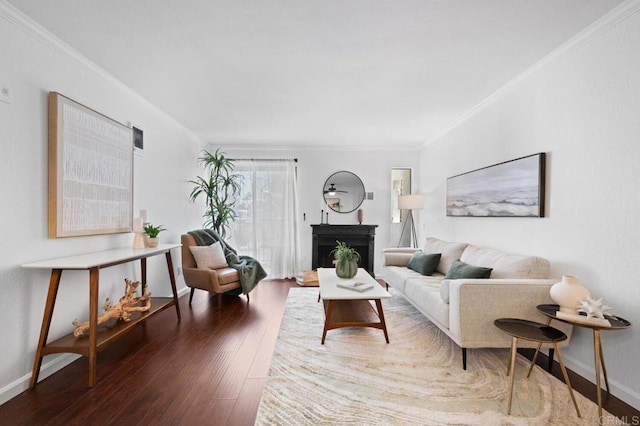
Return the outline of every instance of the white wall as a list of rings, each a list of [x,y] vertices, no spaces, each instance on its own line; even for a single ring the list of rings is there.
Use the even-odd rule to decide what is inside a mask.
[[[361,178],[365,187],[365,191],[374,193],[374,200],[364,200],[361,207],[364,215],[363,224],[377,224],[375,242],[376,256],[374,262],[374,268],[377,273],[381,273],[382,259],[382,249],[396,246],[402,224],[392,224],[390,201],[392,167],[415,167],[417,163],[417,151],[400,150],[396,148],[368,150],[330,147],[324,148],[288,148],[267,150],[241,149],[220,145],[225,153],[234,158],[298,158],[299,206],[300,210],[302,267],[306,270],[311,269],[311,252],[312,238],[310,225],[320,223],[321,210],[328,211],[323,196],[323,189],[326,179],[335,172],[344,170],[352,172]],[[329,211],[329,224],[358,224],[357,211],[349,213],[340,213]],[[414,185],[414,193],[420,189]],[[217,145],[213,144],[211,149],[216,149]],[[306,221],[302,218],[306,213]]]
[[[615,19],[606,20],[574,41],[572,48],[565,48],[520,80],[507,87],[492,100],[422,150],[420,162],[420,183],[427,196],[427,205],[422,217],[424,226],[420,236],[431,235],[454,241],[464,241],[524,254],[540,255],[551,261],[553,278],[567,274],[576,275],[595,297],[601,297],[614,308],[614,313],[640,325],[640,293],[638,278],[640,229],[637,218],[640,207],[640,166],[640,8],[636,2],[619,22]],[[537,152],[547,152],[547,206],[545,218],[450,218],[445,215],[446,178],[454,175]],[[634,326],[630,330],[602,332],[607,371],[613,394],[639,409],[640,405],[640,372],[637,361],[640,350],[640,329]],[[563,351],[567,365],[594,381],[592,334],[587,330],[578,328],[569,348]]]
[[[20,265],[28,262],[131,245],[133,234],[55,239],[47,239],[47,96],[49,91],[57,91],[122,123],[135,122],[145,131],[144,155],[135,157],[134,210],[147,209],[151,221],[162,224],[169,230],[159,235],[165,242],[179,242],[179,234],[200,224],[200,209],[188,202],[189,186],[186,182],[197,174],[196,160],[201,144],[199,140],[169,117],[35,26],[4,3],[0,3],[0,84],[9,87],[12,97],[12,104],[0,103],[0,184],[3,206],[0,212],[0,318],[3,347],[0,353],[0,404],[28,386],[41,324],[49,277],[49,271],[24,270]],[[73,319],[86,320],[88,315],[88,272],[63,272],[50,335],[52,339],[73,331]],[[140,278],[138,265],[129,264],[106,269],[101,272],[100,303],[108,296],[114,301],[120,297],[124,288],[124,278]],[[153,295],[162,296],[171,294],[164,256],[149,259],[149,281]],[[42,378],[58,367],[73,356],[45,356]],[[180,261],[179,251],[174,251],[174,266]],[[178,277],[178,286],[184,288],[182,277]]]

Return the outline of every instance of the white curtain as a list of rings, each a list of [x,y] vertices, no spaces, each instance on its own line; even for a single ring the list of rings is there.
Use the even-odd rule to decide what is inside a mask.
[[[238,216],[231,228],[230,244],[242,255],[248,255],[257,259],[269,274],[268,278],[293,278],[299,273],[301,263],[298,215],[298,200],[296,170],[296,163],[289,160],[237,160],[234,164],[234,173],[241,175],[240,185],[241,189],[234,209]]]

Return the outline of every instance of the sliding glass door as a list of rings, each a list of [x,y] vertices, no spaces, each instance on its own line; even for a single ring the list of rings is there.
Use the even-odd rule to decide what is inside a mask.
[[[233,172],[242,176],[240,184],[241,188],[235,207],[238,216],[231,228],[230,244],[236,248],[240,254],[248,255],[257,258],[268,273],[270,278],[293,278],[300,272],[300,253],[298,211],[298,200],[296,176],[296,164],[289,160],[236,160]]]

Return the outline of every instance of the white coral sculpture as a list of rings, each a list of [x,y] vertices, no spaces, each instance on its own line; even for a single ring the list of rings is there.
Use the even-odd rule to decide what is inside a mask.
[[[587,314],[587,318],[594,318],[605,319],[604,315],[611,315],[611,307],[602,303],[603,299],[594,299],[589,295],[587,295],[587,299],[579,303],[579,308],[576,310],[579,312],[583,312]]]

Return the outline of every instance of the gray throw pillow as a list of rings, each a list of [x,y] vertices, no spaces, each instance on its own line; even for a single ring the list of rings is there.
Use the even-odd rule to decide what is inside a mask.
[[[441,253],[431,254],[426,254],[421,251],[417,251],[417,252],[413,254],[407,265],[408,268],[413,270],[423,275],[432,275],[435,271],[437,267],[441,257]]]
[[[493,268],[488,268],[477,266],[470,265],[463,262],[457,259],[452,265],[444,278],[452,280],[454,279],[473,278],[479,278],[481,279],[490,277]]]

